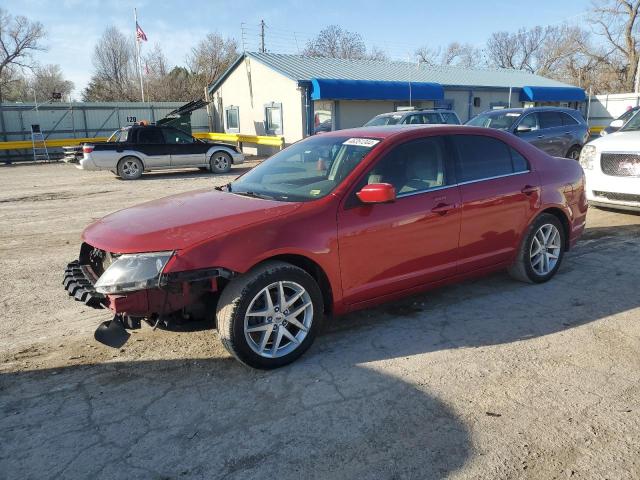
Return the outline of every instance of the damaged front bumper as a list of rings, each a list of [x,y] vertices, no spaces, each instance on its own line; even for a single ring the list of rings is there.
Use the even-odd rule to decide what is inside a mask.
[[[68,264],[64,272],[63,285],[69,295],[76,300],[84,303],[90,307],[99,309],[107,307],[107,298],[95,290],[94,285],[96,280],[95,276],[89,271],[89,267],[84,265],[80,265],[80,261],[76,260]]]

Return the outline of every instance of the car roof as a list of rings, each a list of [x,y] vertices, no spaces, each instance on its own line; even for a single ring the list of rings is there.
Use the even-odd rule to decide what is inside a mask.
[[[416,110],[405,110],[401,111],[389,112],[379,114],[374,118],[381,117],[400,115],[401,116],[410,114],[421,113],[455,113],[454,111],[446,109],[418,109]]]
[[[422,131],[437,134],[478,134],[494,136],[494,130],[480,127],[462,125],[442,124],[414,124],[412,125],[400,125],[378,126],[361,127],[334,131],[323,133],[321,136],[366,138],[385,139],[394,137],[411,136],[416,131]]]
[[[538,107],[529,107],[507,108],[503,109],[487,110],[480,114],[497,115],[507,113],[521,113],[519,114],[534,112],[538,112],[551,111],[569,113],[580,113],[578,110],[565,107],[543,106]]]

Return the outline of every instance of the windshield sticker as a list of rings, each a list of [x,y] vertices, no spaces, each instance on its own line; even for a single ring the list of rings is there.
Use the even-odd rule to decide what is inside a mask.
[[[506,113],[506,116],[511,117],[518,117],[522,114],[518,113]]]
[[[368,148],[371,148],[380,142],[380,140],[377,140],[365,138],[351,138],[342,143],[344,144],[342,145],[347,145],[360,146]]]
[[[320,195],[321,191],[322,190],[315,190],[311,190],[310,193],[309,191],[310,195],[315,196]]]

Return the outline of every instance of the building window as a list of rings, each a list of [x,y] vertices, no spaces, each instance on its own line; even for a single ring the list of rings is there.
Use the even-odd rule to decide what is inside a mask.
[[[268,135],[282,135],[283,130],[282,115],[282,104],[273,102],[265,105],[265,130]]]
[[[230,106],[225,109],[225,115],[226,127],[225,131],[232,133],[239,133],[240,130],[239,125],[239,107],[235,106]]]

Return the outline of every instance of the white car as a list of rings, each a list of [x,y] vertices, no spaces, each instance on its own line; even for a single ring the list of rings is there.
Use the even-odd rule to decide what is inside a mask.
[[[585,173],[586,179],[586,193],[589,203],[593,205],[611,208],[640,211],[640,115],[636,115],[619,131],[594,140],[583,147],[580,157],[580,163]]]

